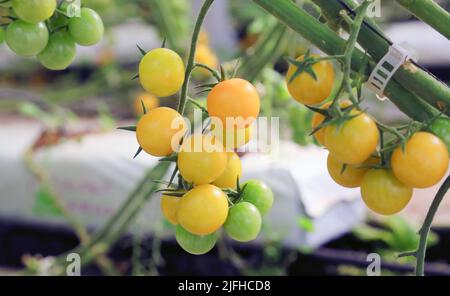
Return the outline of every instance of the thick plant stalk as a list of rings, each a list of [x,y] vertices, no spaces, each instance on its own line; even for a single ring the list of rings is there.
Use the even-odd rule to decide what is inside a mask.
[[[338,36],[337,34],[304,11],[296,6],[294,3],[288,0],[252,0],[281,21],[315,45],[323,51],[330,55],[339,55],[344,52],[346,45],[346,41]],[[425,101],[414,95],[394,80],[390,81],[385,90],[386,96],[403,112],[414,120],[423,121],[429,120],[439,115],[440,112]],[[360,50],[355,49],[352,56],[352,69],[358,71],[363,65],[365,58],[364,53]],[[371,61],[365,76],[370,75],[370,70],[374,67],[375,63]],[[428,95],[434,94],[434,91],[430,91]]]
[[[450,39],[450,14],[433,0],[396,0],[396,2],[402,6],[416,16],[416,17],[429,25],[439,32],[448,39]]]
[[[419,245],[417,251],[413,254],[416,258],[416,268],[415,272],[417,276],[424,276],[424,269],[426,252],[428,235],[435,215],[438,209],[440,204],[445,196],[450,187],[450,175],[449,175],[438,191],[429,209],[423,224],[419,232],[420,237],[419,241]]]
[[[65,220],[66,220],[73,229],[75,233],[78,237],[82,246],[88,244],[91,238],[86,228],[68,210],[63,200],[55,191],[50,181],[47,173],[44,168],[38,165],[33,159],[33,150],[31,149],[25,152],[24,159],[25,164],[40,183],[44,186],[50,191],[50,195],[54,204],[60,211]],[[101,255],[96,258],[96,262],[100,268],[105,274],[110,275],[118,275],[118,273],[115,269],[113,263],[105,256]]]
[[[417,96],[425,100],[435,107],[445,111],[448,114],[450,114],[450,89],[443,83],[438,80],[430,74],[413,63],[409,62],[400,68],[396,73],[393,78],[404,87],[409,90]],[[377,62],[382,59],[387,52],[391,44],[380,32],[381,31],[372,20],[366,17],[366,22],[361,29],[361,33],[358,38],[358,42]],[[350,8],[355,10],[358,5],[352,0],[312,0],[316,5],[320,7],[326,17],[330,20],[333,25],[337,24],[347,31],[350,29],[347,23],[342,20],[341,13],[346,8],[340,3],[344,3]],[[441,24],[446,27],[450,32],[450,22],[448,19]],[[404,1],[407,2],[417,2],[424,3],[430,1]]]
[[[240,67],[238,72],[240,77],[244,77],[251,82],[255,80],[261,72],[264,67],[269,63],[274,61],[274,58],[278,52],[280,48],[283,43],[282,40],[285,35],[286,31],[286,26],[278,22],[272,26],[274,27],[267,30],[267,31],[253,48],[251,53],[248,57],[244,59]]]
[[[166,175],[170,163],[164,162],[159,163],[147,173],[134,191],[130,195],[120,208],[108,221],[103,227],[96,231],[90,240],[84,245],[80,245],[74,249],[67,252],[55,258],[55,263],[52,267],[52,271],[57,274],[64,274],[67,255],[71,253],[76,253],[80,255],[82,266],[86,265],[99,256],[106,253],[111,245],[119,238],[128,227],[143,206],[157,189],[158,185],[152,180],[161,179]]]

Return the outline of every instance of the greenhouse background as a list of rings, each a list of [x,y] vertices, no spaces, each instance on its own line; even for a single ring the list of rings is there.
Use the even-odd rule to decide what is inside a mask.
[[[89,47],[78,45],[74,62],[64,71],[52,71],[42,66],[37,59],[17,56],[4,41],[0,46],[0,275],[51,274],[45,264],[83,246],[80,232],[91,238],[108,225],[148,172],[160,162],[157,157],[142,153],[133,158],[139,146],[134,133],[117,127],[134,126],[142,112],[139,99],[145,95],[138,80],[134,79],[142,56],[138,47],[147,51],[164,45],[178,53],[186,61],[196,18],[204,1],[200,0],[87,0],[82,3],[95,10],[103,20],[105,31],[101,42]],[[153,193],[124,228],[104,235],[98,255],[81,268],[84,275],[366,275],[371,253],[381,255],[383,275],[408,275],[414,272],[415,257],[397,258],[398,254],[414,250],[419,240],[417,233],[437,192],[445,178],[431,188],[415,189],[411,202],[399,213],[391,216],[378,215],[365,206],[358,188],[344,188],[335,183],[327,171],[327,151],[311,136],[313,111],[293,100],[286,87],[285,76],[289,65],[285,57],[295,57],[308,51],[323,55],[322,51],[290,29],[276,31],[278,20],[252,1],[215,0],[206,17],[201,34],[214,58],[206,57],[204,61],[220,72],[219,62],[224,69],[252,82],[261,96],[261,116],[279,118],[279,140],[276,147],[268,151],[238,152],[242,162],[242,182],[255,178],[266,183],[274,193],[273,209],[263,219],[261,231],[256,240],[246,243],[233,241],[221,233],[214,249],[202,256],[190,255],[178,246],[174,234],[174,226],[165,219],[160,208],[160,193]],[[447,85],[450,81],[450,40],[392,1],[381,1],[379,15],[373,17],[388,37],[408,49],[423,67]],[[425,272],[430,275],[450,275],[450,198],[447,192],[435,217],[428,242]],[[361,108],[385,124],[400,125],[408,122],[408,118],[389,100],[379,100],[373,92],[363,87]],[[210,82],[203,71],[194,71],[189,90],[202,107],[206,104],[206,93],[196,94],[197,86]],[[321,21],[320,9],[311,1],[295,1],[299,7]],[[153,107],[162,106],[177,108],[177,96],[154,98]],[[274,47],[261,68],[258,58],[261,41],[268,41],[265,48]],[[449,13],[450,1],[436,1]],[[9,7],[0,7],[0,15],[8,16]],[[251,140],[246,147],[257,146],[256,140]],[[187,112],[192,113],[196,105],[188,105]],[[0,25],[10,21],[2,16]],[[336,73],[336,82],[343,76]],[[339,32],[345,39],[349,34]],[[163,178],[170,179],[170,171]]]

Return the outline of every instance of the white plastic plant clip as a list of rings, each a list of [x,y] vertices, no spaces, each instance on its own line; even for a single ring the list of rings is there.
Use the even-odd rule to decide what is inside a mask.
[[[368,88],[375,92],[379,100],[385,100],[384,91],[387,85],[397,70],[409,59],[416,61],[416,58],[412,56],[410,52],[403,47],[397,44],[393,44],[389,49],[386,55],[381,59],[372,72],[368,80],[367,84]]]

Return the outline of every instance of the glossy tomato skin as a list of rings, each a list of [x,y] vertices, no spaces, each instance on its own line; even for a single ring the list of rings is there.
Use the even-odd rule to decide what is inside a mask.
[[[183,60],[181,58],[176,52],[166,48],[157,48],[148,52],[141,60],[139,66],[139,77],[142,87],[147,91],[159,97],[165,97],[173,95],[179,91],[183,84],[185,77]]]
[[[177,214],[179,205],[180,197],[163,195],[161,198],[161,200],[160,204],[162,212],[164,216],[170,223],[174,225],[178,225]]]
[[[179,223],[184,229],[193,234],[200,235],[207,235],[216,231],[224,224],[228,214],[228,200],[226,194],[219,188],[213,185],[207,184],[194,187],[183,196],[179,202],[179,206],[177,214],[177,218]]]
[[[446,145],[448,150],[450,151],[450,119],[446,118],[438,118],[431,124],[429,128],[430,132],[431,132],[440,138]]]
[[[261,215],[256,207],[252,204],[248,202],[240,202],[230,208],[228,217],[224,225],[225,232],[233,239],[237,241],[243,242],[247,242],[255,239],[260,232],[262,220]]]
[[[319,113],[314,113],[312,120],[312,129],[314,129],[318,126],[325,120],[325,116]],[[319,143],[323,146],[325,146],[325,131],[326,127],[320,129],[314,133],[314,136]],[[340,107],[343,108],[347,107],[351,105],[351,101],[344,101],[340,103]],[[332,102],[326,102],[321,108],[325,110],[329,108]]]
[[[325,135],[325,145],[333,156],[337,158],[340,161],[347,164],[360,164],[370,157],[371,154],[376,151],[379,139],[379,132],[375,122],[366,113],[360,113],[359,115],[345,122],[341,126],[333,125],[326,126]]]
[[[159,99],[155,96],[147,92],[141,92],[143,93],[139,93],[134,102],[134,112],[137,117],[141,117],[144,113],[143,106],[142,108],[142,103],[143,103],[145,107],[147,112],[155,108],[159,107]]]
[[[167,156],[171,154],[176,150],[185,132],[187,127],[183,117],[174,109],[166,107],[159,107],[148,111],[146,114],[141,117],[136,127],[136,134],[137,140],[141,148],[148,154],[159,157],[163,156]]]
[[[343,168],[345,164],[341,162],[337,159],[331,154],[329,154],[327,160],[327,168],[330,175],[335,182],[340,185],[347,188],[355,188],[360,186],[365,175],[369,169],[367,166],[369,165],[373,165],[379,162],[379,160],[375,158],[370,158],[360,165],[346,165],[344,171]]]
[[[392,168],[396,177],[403,183],[416,188],[426,188],[435,185],[443,178],[447,171],[449,163],[449,155],[446,145],[436,136],[427,132],[417,132],[407,141],[404,152],[400,146],[392,154],[391,162]]]
[[[217,233],[213,233],[203,236],[196,235],[189,232],[184,229],[180,226],[177,226],[176,231],[176,240],[179,245],[187,252],[194,255],[202,255],[208,252],[215,246],[217,239]]]
[[[31,24],[20,20],[16,20],[8,25],[6,32],[5,37],[6,42],[9,48],[18,55],[26,57],[30,57],[38,54],[43,51],[47,44],[49,40],[49,35],[48,30],[45,24],[41,22],[35,24]]]
[[[249,82],[243,79],[237,78],[226,80],[215,85],[208,95],[207,100],[207,109],[210,116],[218,118],[224,126],[228,126],[227,122],[227,118],[234,119],[241,119],[241,122],[247,127],[252,124],[254,120],[258,117],[260,110],[260,97],[255,87]]]
[[[49,41],[45,49],[37,56],[39,61],[42,65],[51,70],[63,70],[70,66],[75,58],[76,54],[76,47],[75,43],[72,38],[67,32],[62,31],[58,31],[51,34]]]
[[[221,176],[225,169],[228,161],[228,157],[222,145],[216,141],[209,135],[203,135],[195,134],[187,138],[185,138],[178,154],[178,158],[177,162],[180,173],[184,179],[197,185],[207,184],[212,182]]]
[[[291,77],[292,77],[298,68],[294,65],[290,65],[286,76],[286,82],[290,93],[293,98],[299,102],[306,105],[314,105],[319,104],[329,97],[333,88],[335,76],[333,66],[330,61],[321,61],[311,66],[317,77],[316,81],[311,75],[306,72],[304,72],[297,76],[294,80],[290,82]],[[303,55],[297,58],[298,61],[302,61],[304,57]],[[318,55],[312,55],[313,57],[318,58]]]
[[[241,195],[242,201],[248,202],[256,206],[256,207],[262,216],[266,215],[272,207],[274,199],[273,193],[270,187],[262,181],[254,179],[251,179],[240,185],[242,189],[243,187],[243,191]]]
[[[234,152],[227,152],[228,161],[224,171],[218,178],[214,180],[213,184],[219,187],[224,188],[235,188],[237,184],[237,181],[242,174],[242,168],[241,161],[238,155]]]
[[[361,193],[363,200],[367,206],[369,208],[375,212],[382,215],[390,215],[400,212],[409,202],[413,193],[413,188],[404,184],[396,178],[391,170],[383,169],[371,169],[364,177],[361,186]]]
[[[12,6],[14,11],[20,19],[33,24],[46,20],[52,16],[56,8],[56,0],[12,0]]]
[[[234,125],[228,128],[220,123],[215,120],[214,119],[212,125],[212,130],[211,134],[219,141],[222,143],[227,152],[231,152],[238,148],[239,148],[245,145],[252,139],[254,132],[254,124],[247,127],[238,125]],[[217,122],[217,125],[215,123]]]
[[[95,44],[99,42],[102,38],[104,34],[104,27],[103,22],[100,16],[94,10],[85,7],[80,9],[80,17],[74,17],[69,20],[69,31],[75,42],[81,45],[86,46],[90,46]]]

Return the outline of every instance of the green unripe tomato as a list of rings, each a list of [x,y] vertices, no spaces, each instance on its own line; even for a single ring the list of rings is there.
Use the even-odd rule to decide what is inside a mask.
[[[8,25],[6,32],[5,38],[6,42],[10,49],[18,55],[26,57],[30,57],[39,54],[46,46],[48,42],[49,38],[49,34],[46,25],[42,22],[37,23],[33,24],[28,23],[21,20],[17,20]]]
[[[262,181],[253,179],[246,182],[240,187],[244,188],[241,196],[242,200],[250,203],[256,206],[262,216],[266,215],[272,207],[274,198],[272,190]]]
[[[178,225],[176,229],[176,240],[179,245],[187,252],[194,255],[200,255],[204,254],[208,252],[215,246],[217,239],[217,233],[212,233],[208,235],[202,236],[196,235],[191,233],[187,231],[179,225]]]
[[[255,239],[260,232],[262,220],[261,215],[257,208],[252,204],[248,202],[240,202],[230,208],[227,219],[224,225],[225,232],[233,239],[237,241],[243,242],[247,242]]]
[[[429,130],[431,132],[437,136],[446,144],[447,148],[450,153],[450,119],[446,118],[438,118],[430,125]]]
[[[81,8],[80,17],[74,17],[70,19],[69,24],[69,31],[75,42],[79,44],[84,46],[88,46],[93,45],[97,43],[102,39],[104,32],[104,26],[101,17],[93,10],[89,8]]]
[[[61,31],[57,31],[50,36],[49,41],[47,47],[37,56],[42,65],[51,70],[63,70],[67,68],[73,61],[75,57],[76,53],[76,45],[71,36],[67,32]]]
[[[37,23],[46,20],[52,16],[56,8],[56,0],[12,0],[12,6],[14,11],[19,18],[29,23]]]

